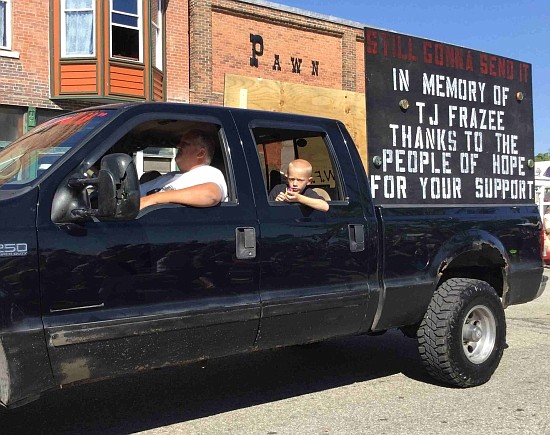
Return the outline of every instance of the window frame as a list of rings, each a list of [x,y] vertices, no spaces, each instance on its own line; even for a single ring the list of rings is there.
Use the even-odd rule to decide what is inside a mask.
[[[2,41],[0,38],[0,50],[11,51],[12,16],[11,11],[11,6],[12,0],[0,0],[0,3],[4,3],[6,8],[6,13],[4,26],[5,36],[5,41],[6,41],[5,45],[2,45]]]
[[[189,129],[195,128],[206,129],[206,125],[216,128],[216,151],[220,153],[223,160],[223,173],[227,187],[227,201],[220,202],[219,206],[234,206],[239,203],[237,186],[229,144],[224,123],[220,118],[210,115],[185,114],[161,111],[157,113],[140,114],[125,122],[108,140],[103,142],[101,147],[94,149],[73,172],[83,173],[108,153],[116,149],[121,152],[118,148],[130,133],[146,124],[154,122],[171,122],[188,124]],[[143,153],[148,147],[137,146],[133,153],[134,162],[139,176],[143,175],[143,161],[138,160],[143,157]],[[157,205],[155,209],[182,207],[188,207],[180,204],[165,203]],[[174,148],[175,145],[165,144],[154,145],[157,148]],[[176,157],[174,152],[172,159]]]
[[[338,204],[347,203],[346,199],[347,197],[345,182],[329,135],[325,129],[310,125],[304,124],[297,125],[292,123],[267,121],[269,122],[256,121],[249,123],[249,131],[255,146],[255,153],[258,159],[258,163],[262,169],[262,173],[266,189],[266,196],[269,206],[280,206],[280,203],[273,201],[269,201],[269,196],[270,190],[275,186],[270,186],[261,161],[261,157],[257,146],[266,144],[256,141],[255,129],[272,129],[281,131],[284,130],[313,133],[317,133],[314,137],[319,137],[324,143],[326,150],[326,155],[331,163],[335,184],[334,191],[335,195],[331,195],[330,204]],[[311,184],[309,188],[320,187],[326,190],[325,186],[321,185]]]
[[[109,27],[110,43],[109,50],[110,58],[132,62],[140,63],[144,63],[143,46],[143,6],[141,0],[136,0],[137,8],[137,14],[133,14],[116,10],[114,8],[114,0],[109,0]],[[117,55],[113,55],[113,26],[129,29],[138,30],[138,38],[139,50],[138,59]],[[137,28],[132,26],[125,25],[113,22],[113,14],[115,13],[126,16],[137,18]]]
[[[152,65],[157,69],[162,72],[164,69],[164,53],[163,22],[164,16],[163,12],[164,4],[164,0],[151,0],[151,10],[154,3],[157,3],[157,18],[158,23],[155,23],[153,19],[153,14],[152,9],[150,14],[151,18],[151,36],[155,34],[157,39],[156,41],[155,50],[152,54]]]
[[[12,183],[8,180],[0,183],[0,190],[16,190],[23,191],[22,189],[28,186],[31,188],[54,173],[56,169],[78,152],[81,143],[86,142],[112,120],[116,113],[114,110],[92,108],[85,111],[62,114],[46,121],[31,130],[8,146],[7,153],[12,152],[27,160],[27,167],[20,170],[21,175],[27,173],[33,168],[37,169],[38,159],[34,162],[28,158],[33,153],[43,152],[43,155],[59,155],[47,168],[47,171],[35,174],[34,178],[29,178],[27,182]],[[60,153],[61,148],[66,148],[65,152]],[[38,142],[35,138],[42,139]]]
[[[91,8],[70,9],[66,8],[67,0],[61,0],[60,38],[61,52],[60,57],[69,59],[76,58],[95,58],[96,56],[97,17],[96,8],[96,1],[92,0],[91,4],[92,4]],[[92,13],[92,33],[93,49],[91,54],[66,54],[67,47],[66,34],[67,28],[66,13],[69,11],[91,11]]]

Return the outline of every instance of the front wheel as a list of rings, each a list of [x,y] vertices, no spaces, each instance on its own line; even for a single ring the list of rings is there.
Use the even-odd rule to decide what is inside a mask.
[[[488,381],[498,366],[505,346],[506,326],[504,311],[500,300],[494,289],[486,282],[474,279],[452,278],[440,285],[434,294],[417,334],[420,356],[428,372],[436,379],[458,387],[470,387],[482,384]]]

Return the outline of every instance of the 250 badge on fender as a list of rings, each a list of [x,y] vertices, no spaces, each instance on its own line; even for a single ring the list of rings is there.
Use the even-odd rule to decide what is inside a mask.
[[[26,243],[6,243],[4,244],[0,244],[0,257],[23,256],[27,255],[28,248]]]

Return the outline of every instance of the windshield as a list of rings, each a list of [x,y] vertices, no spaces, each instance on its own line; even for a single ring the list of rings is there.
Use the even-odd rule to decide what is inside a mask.
[[[91,132],[108,121],[115,112],[111,110],[91,110],[89,111],[73,113],[52,119],[38,126],[19,139],[0,151],[0,189],[14,189],[22,187],[32,182],[48,171],[51,166],[75,146]]]

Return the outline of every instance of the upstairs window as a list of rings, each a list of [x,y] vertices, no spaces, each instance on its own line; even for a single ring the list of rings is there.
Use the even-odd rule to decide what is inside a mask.
[[[163,0],[152,0],[151,7],[151,16],[152,58],[153,66],[162,71],[163,67],[163,41],[162,37],[163,9]]]
[[[121,58],[139,61],[142,61],[142,50],[141,1],[135,0],[111,0],[111,56]]]
[[[89,57],[95,55],[95,22],[94,0],[62,0],[62,32],[61,45],[62,57]]]
[[[11,16],[11,0],[0,0],[0,49],[10,50]]]

